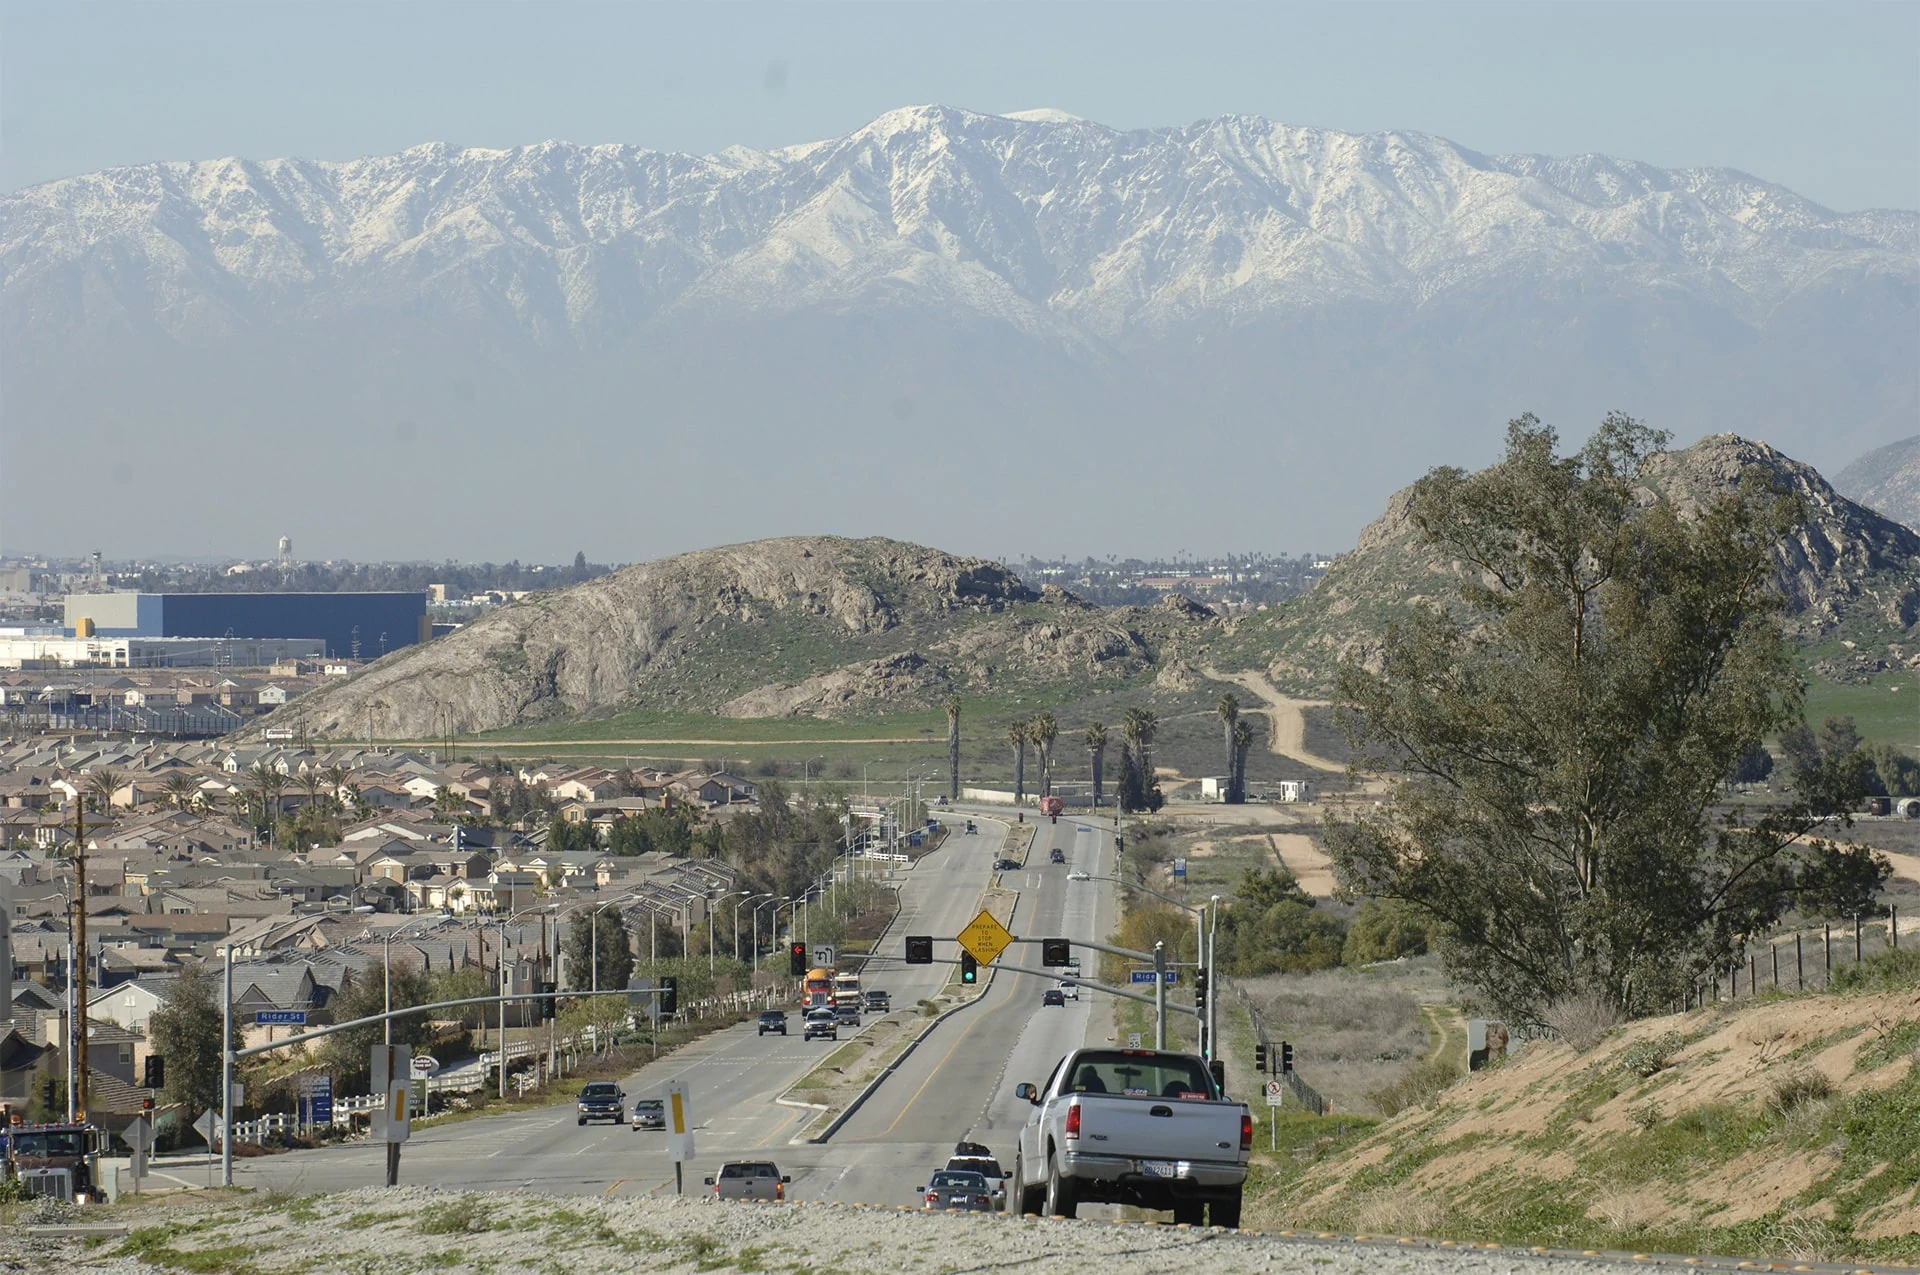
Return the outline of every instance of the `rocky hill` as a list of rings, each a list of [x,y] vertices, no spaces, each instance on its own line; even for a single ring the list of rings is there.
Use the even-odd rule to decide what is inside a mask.
[[[1911,528],[1920,529],[1920,434],[1870,452],[1848,465],[1833,480],[1835,488],[1851,499]]]
[[[1653,459],[1648,477],[1659,493],[1685,507],[1734,487],[1745,470],[1762,467],[1802,498],[1808,515],[1798,533],[1776,548],[1777,582],[1786,602],[1789,633],[1807,645],[1839,637],[1876,651],[1893,644],[1892,657],[1903,662],[1920,654],[1920,534],[1840,495],[1817,471],[1762,443],[1723,433]],[[1269,678],[1283,688],[1310,695],[1327,692],[1339,659],[1352,652],[1368,658],[1378,651],[1388,622],[1408,607],[1425,602],[1448,603],[1457,595],[1458,571],[1422,545],[1410,521],[1411,488],[1394,494],[1385,512],[1364,530],[1354,550],[1340,557],[1313,592],[1237,624],[1220,649],[1220,656],[1246,666],[1265,661]]]
[[[1116,685],[1152,671],[1164,644],[1198,638],[1217,624],[1205,609],[1175,606],[1104,612],[1052,587],[1035,593],[999,564],[890,540],[796,537],[717,548],[629,567],[601,579],[529,597],[431,643],[397,652],[346,682],[317,691],[274,716],[272,725],[304,727],[319,737],[431,738],[450,726],[462,734],[641,707],[739,717],[868,715],[937,706],[949,692],[987,693],[1039,686]]]

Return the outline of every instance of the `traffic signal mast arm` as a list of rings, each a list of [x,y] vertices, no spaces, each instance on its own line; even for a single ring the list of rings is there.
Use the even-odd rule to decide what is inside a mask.
[[[1077,975],[1070,975],[1070,979],[1076,986],[1152,1005],[1157,1003],[1156,996],[1121,989],[1093,981]],[[995,960],[993,967],[1016,973],[1034,975],[1051,980],[1061,980],[1060,969],[1024,967],[1002,960]],[[1198,1018],[1204,1014],[1204,1009],[1167,1002],[1166,1009],[1170,1012],[1175,1012]],[[931,957],[927,962],[957,966],[963,962],[958,958]],[[1121,949],[1102,948],[1123,955],[1134,955]],[[1083,946],[1095,946],[1091,944],[1079,944]],[[1040,940],[1017,940],[1036,942]]]

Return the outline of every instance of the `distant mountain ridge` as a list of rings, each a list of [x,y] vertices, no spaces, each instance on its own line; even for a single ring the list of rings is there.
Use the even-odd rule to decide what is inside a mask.
[[[387,557],[395,540],[428,557],[646,555],[818,528],[821,491],[908,491],[955,448],[1028,467],[1146,455],[1168,463],[1104,464],[1106,501],[1034,502],[1012,484],[978,484],[908,528],[884,502],[841,497],[832,529],[1014,553],[1034,548],[1152,554],[1175,544],[1327,549],[1350,541],[1368,510],[1431,465],[1487,457],[1501,422],[1523,411],[1575,423],[1621,408],[1688,439],[1738,426],[1816,464],[1834,463],[1908,432],[1920,411],[1920,212],[1833,212],[1770,182],[1721,168],[1664,169],[1608,156],[1498,156],[1419,132],[1349,134],[1238,116],[1128,132],[1042,110],[1011,118],[924,105],[890,112],[841,138],[695,157],[623,145],[460,149],[440,143],[348,162],[235,159],[146,163],[0,194],[0,375],[8,384],[9,462],[23,474],[100,456],[86,480],[110,484],[77,551],[134,543],[163,553],[288,534],[346,556]],[[219,501],[169,500],[160,544],[141,489],[194,490],[210,454],[253,475],[295,474],[316,493],[355,492],[356,517],[326,499],[289,503],[270,481],[229,484]],[[27,484],[0,509],[0,545],[70,534],[56,485]],[[712,472],[717,453],[783,456],[781,465],[725,464],[727,502],[688,482],[651,483],[646,502],[624,498],[637,474]],[[567,481],[528,483],[528,449],[564,459]],[[429,471],[446,498],[422,519],[416,476]],[[580,534],[585,508],[602,543]]]
[[[1920,434],[1869,452],[1847,466],[1833,480],[1835,488],[1850,498],[1914,529],[1920,530]]]
[[[1583,264],[1720,295],[1733,309],[1756,316],[1805,288],[1809,275],[1848,260],[1893,268],[1920,249],[1920,214],[1879,210],[1842,215],[1733,169],[1664,169],[1603,156],[1483,155],[1433,135],[1398,131],[1360,136],[1233,115],[1181,128],[1124,132],[1072,118],[1010,118],[929,105],[892,111],[844,138],[762,152],[735,147],[712,157],[553,142],[505,150],[457,149],[438,142],[371,159],[163,162],[57,180],[0,197],[0,270],[19,307],[52,320],[78,281],[126,317],[181,334],[252,320],[286,305],[311,315],[420,298],[504,314],[544,341],[602,332],[673,310],[748,311],[857,303],[900,285],[945,304],[1040,330],[1064,323],[1111,341],[1216,315],[1230,322],[1331,297],[1418,300],[1528,264],[1557,274]]]

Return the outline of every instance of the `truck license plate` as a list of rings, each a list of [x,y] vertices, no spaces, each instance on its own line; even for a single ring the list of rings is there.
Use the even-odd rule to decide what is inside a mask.
[[[1142,1172],[1149,1176],[1165,1178],[1173,1178],[1178,1176],[1178,1167],[1175,1162],[1160,1160],[1142,1160],[1141,1165]]]

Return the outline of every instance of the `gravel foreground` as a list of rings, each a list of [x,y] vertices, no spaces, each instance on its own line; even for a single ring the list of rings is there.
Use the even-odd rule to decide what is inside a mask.
[[[508,1193],[467,1193],[403,1187],[280,1200],[250,1199],[243,1203],[179,1205],[117,1220],[135,1227],[128,1237],[58,1236],[15,1225],[0,1232],[0,1270],[114,1275],[183,1270],[232,1273],[340,1271],[376,1275],[437,1271],[533,1272],[784,1272],[844,1275],[1020,1271],[1108,1275],[1303,1271],[1323,1275],[1506,1275],[1512,1273],[1603,1275],[1650,1269],[1647,1262],[1547,1259],[1519,1251],[1318,1244],[1262,1234],[1167,1226],[938,1213],[827,1203],[723,1204],[704,1199],[564,1200]]]

